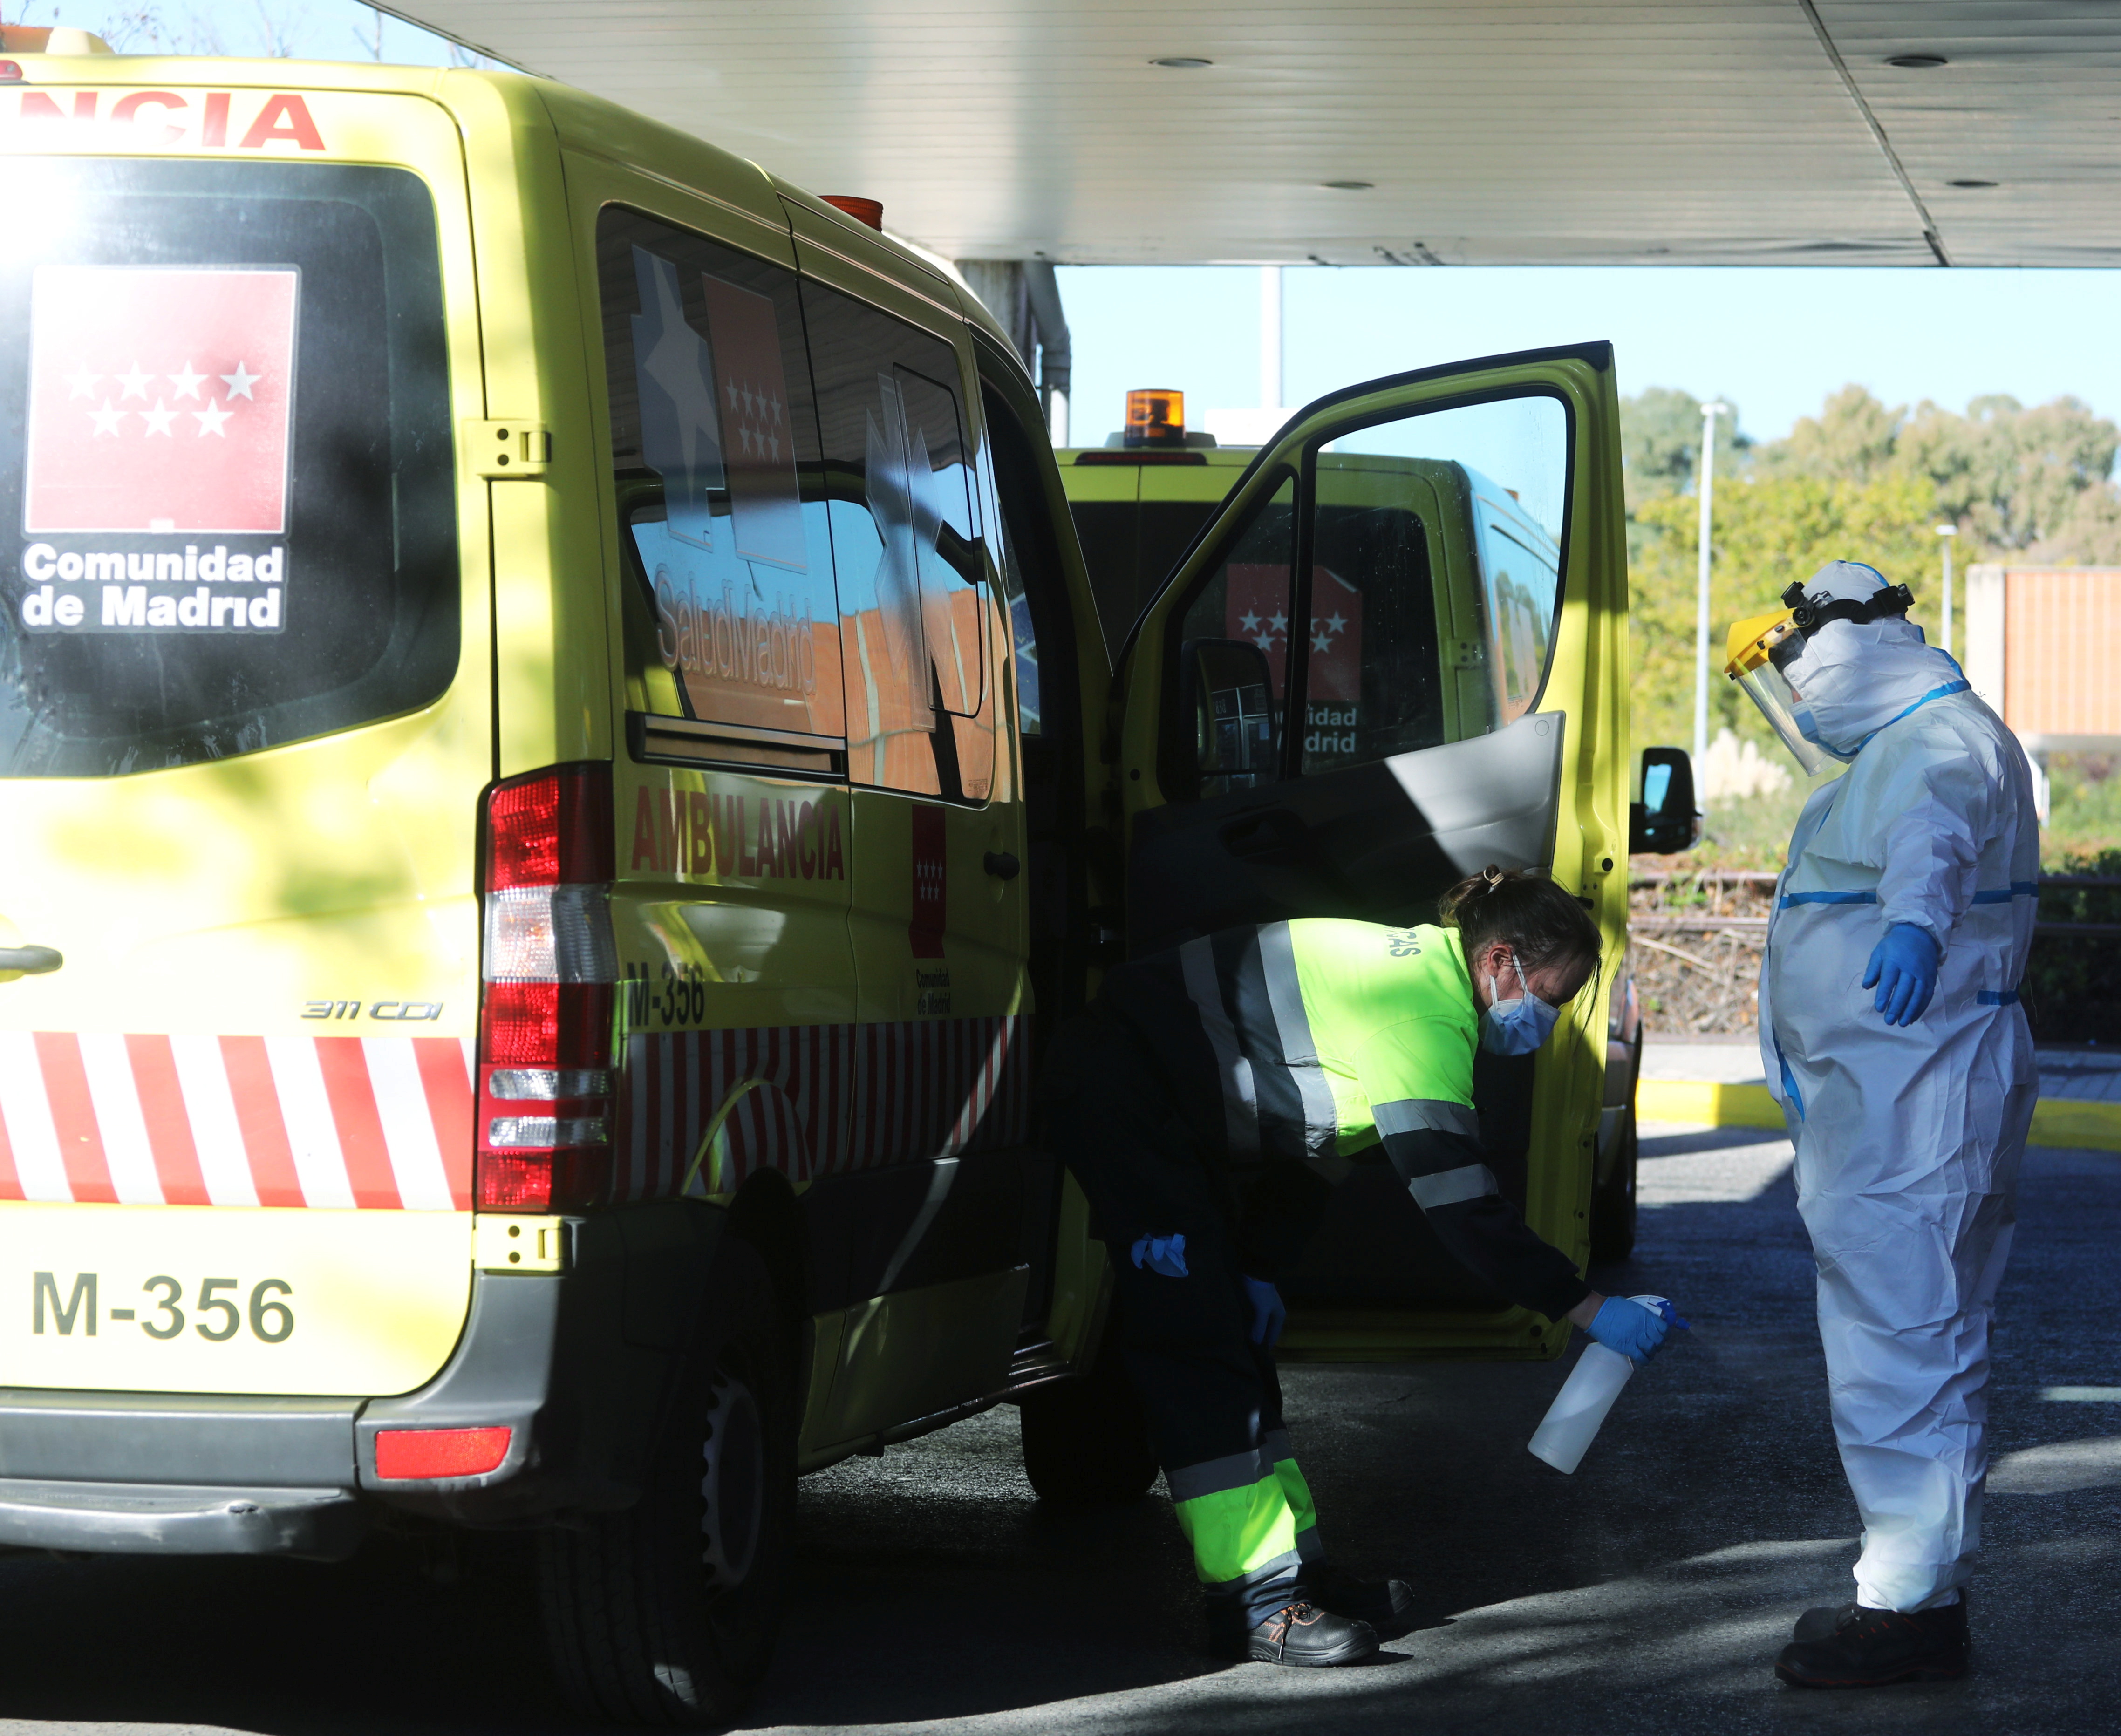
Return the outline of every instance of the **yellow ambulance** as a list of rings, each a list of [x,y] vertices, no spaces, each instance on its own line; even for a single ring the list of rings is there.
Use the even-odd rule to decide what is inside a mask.
[[[1137,1493],[1154,1473],[1097,1352],[1104,1267],[1077,1196],[1032,1139],[1036,1055],[1108,960],[1214,922],[1345,910],[1400,920],[1469,864],[1545,862],[1620,937],[1629,828],[1619,444],[1611,352],[1593,344],[1377,381],[1316,404],[1244,468],[1112,665],[1033,389],[996,326],[947,270],[745,161],[552,82],[466,71],[110,57],[89,38],[8,27],[0,41],[7,242],[0,262],[0,1546],[340,1559],[379,1526],[535,1529],[556,1675],[579,1712],[654,1723],[723,1720],[766,1669],[785,1595],[795,1476],[1016,1399],[1035,1482],[1075,1493],[1055,1453],[1093,1426],[1107,1489]],[[1491,626],[1429,626],[1414,520],[1442,511],[1425,471],[1346,503],[1329,453],[1460,460],[1508,492],[1544,539],[1525,577],[1540,651],[1504,697],[1436,736],[1432,696],[1499,655]],[[1400,1251],[1305,1329],[1317,1352],[1552,1356],[1563,1334]],[[1564,1248],[1584,1249],[1606,1010],[1601,1001],[1512,1084],[1531,1222]],[[1364,620],[1361,669],[1284,631],[1274,674],[1231,622],[1315,613],[1321,539]],[[1319,748],[1284,721],[1354,679],[1359,711]]]

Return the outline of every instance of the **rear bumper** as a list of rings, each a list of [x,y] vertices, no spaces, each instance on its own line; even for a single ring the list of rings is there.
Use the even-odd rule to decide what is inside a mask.
[[[77,1552],[206,1555],[276,1555],[324,1561],[342,1560],[357,1547],[367,1524],[357,1496],[344,1489],[190,1487],[0,1479],[0,1544]]]
[[[670,1367],[691,1326],[722,1221],[720,1212],[676,1203],[582,1222],[569,1269],[556,1274],[477,1273],[464,1330],[446,1366],[427,1387],[397,1398],[292,1399],[0,1389],[0,1546],[118,1553],[270,1554],[334,1561],[351,1552],[366,1529],[399,1513],[470,1526],[538,1525],[571,1512],[617,1510],[636,1499]],[[472,1477],[406,1481],[377,1475],[375,1437],[384,1429],[497,1427],[511,1431],[507,1455],[495,1470]]]

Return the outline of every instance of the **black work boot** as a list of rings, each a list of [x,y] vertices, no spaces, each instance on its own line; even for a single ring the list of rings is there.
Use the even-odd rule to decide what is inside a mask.
[[[1214,1608],[1209,1613],[1210,1648],[1216,1655],[1240,1660],[1261,1661],[1294,1667],[1326,1667],[1362,1661],[1377,1651],[1377,1636],[1365,1622],[1343,1618],[1308,1602],[1298,1601],[1287,1605],[1247,1631]]]
[[[1397,1578],[1368,1583],[1332,1563],[1322,1562],[1303,1570],[1303,1585],[1308,1599],[1331,1614],[1368,1625],[1381,1639],[1397,1638],[1411,1630],[1415,1619],[1415,1597],[1410,1584]]]
[[[1964,1600],[1945,1607],[1906,1613],[1853,1605],[1833,1613],[1839,1618],[1824,1638],[1801,1639],[1784,1648],[1775,1666],[1777,1676],[1793,1686],[1826,1688],[1874,1687],[1910,1680],[1951,1679],[1965,1674],[1970,1650]],[[1807,1612],[1806,1623],[1821,1612]]]
[[[1825,1639],[1831,1636],[1842,1622],[1856,1612],[1861,1607],[1853,1602],[1840,1606],[1820,1606],[1806,1610],[1795,1624],[1792,1638],[1798,1642],[1807,1642]],[[1964,1616],[1970,1602],[1970,1592],[1962,1589],[1959,1604]]]
[[[1792,1638],[1795,1642],[1804,1643],[1829,1639],[1844,1621],[1851,1617],[1860,1608],[1853,1602],[1840,1606],[1820,1606],[1807,1609],[1800,1617],[1794,1626]]]

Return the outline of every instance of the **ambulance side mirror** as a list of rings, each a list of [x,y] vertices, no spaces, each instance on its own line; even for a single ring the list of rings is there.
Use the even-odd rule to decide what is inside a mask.
[[[1690,758],[1685,751],[1671,747],[1648,747],[1642,754],[1642,799],[1630,804],[1629,851],[1669,854],[1690,849],[1699,840],[1702,816],[1698,812]]]
[[[1276,780],[1279,772],[1272,673],[1266,654],[1256,645],[1242,640],[1193,639],[1181,645],[1182,717],[1190,724],[1190,740],[1182,742],[1175,770],[1191,797],[1209,796]]]

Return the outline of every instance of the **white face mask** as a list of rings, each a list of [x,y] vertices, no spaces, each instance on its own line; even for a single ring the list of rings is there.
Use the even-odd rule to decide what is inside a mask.
[[[1490,1003],[1482,1017],[1481,1046],[1491,1053],[1505,1055],[1528,1055],[1541,1047],[1558,1022],[1559,1009],[1532,993],[1513,952],[1510,966],[1518,977],[1521,992],[1517,996],[1504,998],[1497,998],[1498,978],[1491,973],[1486,980]]]

